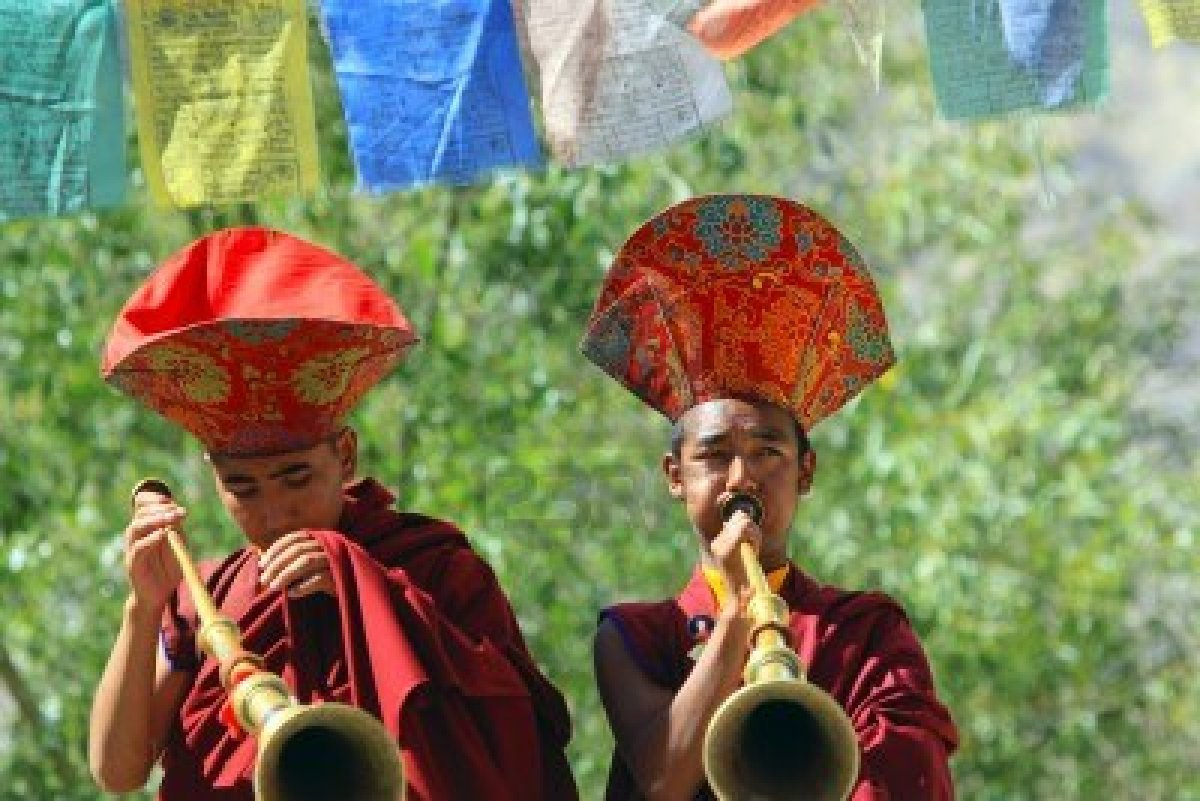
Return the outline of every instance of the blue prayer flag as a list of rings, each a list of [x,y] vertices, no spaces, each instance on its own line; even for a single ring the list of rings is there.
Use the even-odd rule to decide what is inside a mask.
[[[360,185],[369,190],[396,189],[433,182],[470,183],[492,168],[514,165],[537,166],[542,163],[523,75],[510,0],[322,0],[322,20],[330,43]]]

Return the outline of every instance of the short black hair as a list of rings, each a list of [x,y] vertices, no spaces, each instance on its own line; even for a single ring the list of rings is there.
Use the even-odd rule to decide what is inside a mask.
[[[670,439],[670,452],[677,461],[680,457],[683,443],[686,433],[686,427],[684,420],[686,416],[686,412],[673,423]],[[789,415],[792,421],[796,439],[799,447],[798,455],[802,456],[811,449],[811,445],[801,423],[794,415]]]

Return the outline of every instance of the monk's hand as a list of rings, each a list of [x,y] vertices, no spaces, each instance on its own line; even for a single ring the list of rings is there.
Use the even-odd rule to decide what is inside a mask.
[[[274,590],[287,590],[289,597],[297,598],[319,593],[334,595],[335,589],[327,557],[319,542],[309,532],[299,531],[283,535],[264,551],[259,557],[260,575],[260,584]]]
[[[187,512],[167,495],[147,489],[139,491],[134,499],[134,511],[130,522],[124,532],[124,566],[130,582],[133,602],[148,612],[158,614],[182,579],[182,570],[167,540],[166,530],[171,527],[183,537],[181,526]]]
[[[756,553],[761,549],[762,533],[760,528],[749,515],[738,509],[723,525],[721,530],[710,544],[710,552],[726,583],[727,589],[733,597],[741,598],[750,586],[741,554],[741,543],[746,542],[750,543]]]

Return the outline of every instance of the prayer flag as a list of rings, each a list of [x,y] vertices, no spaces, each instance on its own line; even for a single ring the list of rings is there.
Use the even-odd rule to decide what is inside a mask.
[[[606,162],[658,149],[696,132],[729,113],[733,104],[721,64],[699,41],[653,7],[648,0],[519,0],[516,14],[539,79],[546,133],[553,156],[570,167]]]
[[[821,0],[712,0],[697,9],[687,22],[688,29],[717,57],[727,60],[740,56],[776,33],[801,14],[813,8]]]
[[[126,0],[131,66],[143,167],[152,196],[162,205],[194,206],[198,204],[247,201],[271,193],[307,194],[317,186],[317,152],[314,113],[307,66],[307,8],[304,0]]]
[[[538,166],[542,163],[523,74],[510,0],[322,0],[322,20],[329,39],[360,185],[369,190],[397,189],[432,182],[469,183],[492,168],[514,165]]]
[[[850,35],[861,63],[869,69],[877,92],[880,87],[883,46],[885,31],[886,9],[885,0],[832,0],[841,12],[845,26]]]
[[[116,16],[110,0],[73,0],[30,4],[27,0],[0,0],[0,218],[57,214],[114,205],[123,201],[126,179],[125,140]]]
[[[923,0],[931,69],[939,105],[947,118],[980,118],[1028,108],[1064,109],[1099,102],[1108,89],[1108,57],[1106,0]]]
[[[1200,0],[1140,0],[1140,5],[1150,31],[1152,45],[1157,48],[1178,40],[1200,42]]]

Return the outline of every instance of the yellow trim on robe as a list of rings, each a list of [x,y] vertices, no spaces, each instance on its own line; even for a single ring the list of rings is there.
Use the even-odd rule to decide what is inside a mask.
[[[720,571],[713,567],[702,566],[703,573],[719,609],[724,605],[724,600],[728,594],[723,576]],[[767,574],[767,579],[772,592],[778,593],[788,574],[791,565],[785,565]]]

